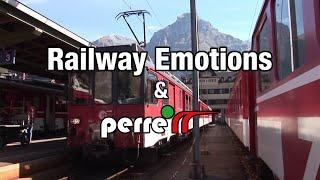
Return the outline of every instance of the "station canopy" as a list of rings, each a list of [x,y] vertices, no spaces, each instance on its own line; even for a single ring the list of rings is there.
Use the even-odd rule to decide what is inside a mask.
[[[49,19],[31,9],[18,1],[12,0],[0,0],[0,51],[11,51],[15,52],[15,63],[10,64],[1,64],[1,67],[15,71],[36,75],[43,77],[54,79],[59,81],[66,82],[67,76],[65,72],[59,72],[47,71],[47,47],[58,47],[67,50],[73,50],[80,48],[80,47],[91,46],[91,43],[66,29]]]

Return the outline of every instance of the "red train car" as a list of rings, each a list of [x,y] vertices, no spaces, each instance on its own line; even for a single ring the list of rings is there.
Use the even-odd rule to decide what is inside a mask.
[[[111,147],[118,149],[145,149],[156,148],[163,144],[171,141],[174,136],[171,132],[170,121],[165,133],[160,134],[154,133],[130,133],[124,134],[117,132],[113,134],[106,140],[100,138],[100,126],[101,122],[104,117],[112,117],[117,120],[123,117],[137,118],[138,117],[160,117],[161,108],[166,104],[174,107],[176,113],[185,110],[191,110],[192,106],[192,94],[189,88],[170,73],[154,71],[154,65],[150,59],[147,59],[143,76],[134,77],[131,72],[114,72],[106,71],[90,73],[84,72],[70,74],[70,89],[69,122],[68,145],[73,148],[79,148],[88,147],[105,151]],[[163,100],[159,100],[154,97],[155,86],[156,82],[161,80],[166,82],[168,90],[169,99]],[[120,46],[101,48],[102,51],[116,52],[123,51],[142,51],[136,44],[129,46]],[[204,116],[200,118],[200,126],[208,124],[212,121],[211,116]],[[198,102],[202,111],[211,111],[210,107],[202,102]],[[192,121],[188,126],[192,129]]]
[[[5,80],[1,79],[0,86],[0,95],[1,99],[0,106],[0,124],[6,123],[21,124],[22,122],[27,120],[27,102],[29,102],[36,108],[35,116],[34,125],[33,123],[34,129],[33,130],[37,133],[45,133],[45,124],[47,124],[47,129],[51,132],[65,132],[66,127],[67,113],[67,104],[66,99],[67,98],[63,97],[64,91],[64,86],[56,85],[48,83],[38,82],[33,81],[11,80]],[[53,124],[50,127],[49,123]]]
[[[226,121],[231,128],[251,153],[262,159],[270,168],[277,179],[298,180],[320,180],[320,166],[320,95],[319,91],[320,85],[320,0],[265,0],[264,4],[256,25],[252,40],[252,49],[256,51],[270,51],[273,55],[273,70],[266,72],[239,72],[228,106]]]

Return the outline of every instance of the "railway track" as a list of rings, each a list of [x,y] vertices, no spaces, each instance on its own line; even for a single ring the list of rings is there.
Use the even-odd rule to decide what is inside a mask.
[[[70,152],[63,150],[50,151],[42,154],[38,153],[30,153],[24,157],[20,155],[18,156],[11,156],[24,161],[10,164],[3,164],[0,168],[0,180],[24,178],[41,179],[63,179],[61,180],[70,179],[105,179],[109,180],[118,179],[145,179],[150,176],[159,169],[164,167],[171,160],[182,154],[188,150],[192,144],[190,140],[181,142],[162,148],[158,162],[146,164],[140,161],[129,163],[125,163],[119,162],[119,157],[107,157],[88,162],[80,160],[75,160],[70,158]],[[3,161],[9,159],[4,157]]]
[[[137,162],[136,164],[127,167],[121,170],[106,178],[106,180],[128,179],[151,179],[149,178],[153,176],[153,174],[164,167],[171,161],[178,158],[178,156],[183,156],[184,161],[182,163],[186,161],[185,157],[187,153],[189,153],[192,146],[192,144],[191,140],[188,140],[181,142],[171,145],[161,151],[163,152],[160,153],[160,157],[158,161],[154,163],[145,165],[147,164]]]

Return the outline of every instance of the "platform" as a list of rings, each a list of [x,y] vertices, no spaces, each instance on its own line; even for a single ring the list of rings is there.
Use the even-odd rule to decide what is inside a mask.
[[[16,143],[8,144],[4,149],[0,151],[0,167],[10,164],[12,164],[26,161],[42,157],[47,156],[51,154],[55,154],[59,152],[65,151],[66,147],[66,140],[65,136],[60,138],[52,138],[48,139],[36,140],[32,141],[31,144],[25,147],[20,146],[20,143]]]
[[[10,144],[1,151],[0,152],[0,180],[23,178],[21,177],[28,177],[32,174],[34,174],[42,170],[51,168],[57,166],[59,166],[65,162],[68,156],[66,148],[66,137],[56,138],[38,140],[32,141],[27,147],[23,147],[18,143],[14,143]]]
[[[205,179],[222,180],[236,179],[239,180],[247,178],[243,165],[241,162],[241,157],[243,154],[243,147],[235,136],[232,132],[227,126],[219,125],[211,125],[202,133],[201,142],[201,162],[204,166],[205,174]],[[192,147],[188,147],[190,148],[182,154],[178,154],[169,164],[167,164],[156,172],[152,174],[150,178],[155,179],[189,179],[190,165],[192,161]]]

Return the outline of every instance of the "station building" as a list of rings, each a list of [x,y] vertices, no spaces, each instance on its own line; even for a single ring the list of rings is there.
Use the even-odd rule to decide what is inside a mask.
[[[214,111],[219,112],[223,112],[226,110],[228,101],[230,96],[231,91],[232,93],[232,88],[235,80],[236,72],[219,71],[213,72],[215,71],[203,71],[205,72],[200,72],[199,77],[199,87],[200,99],[202,100],[209,105]],[[192,79],[188,79],[184,82],[192,89]]]

